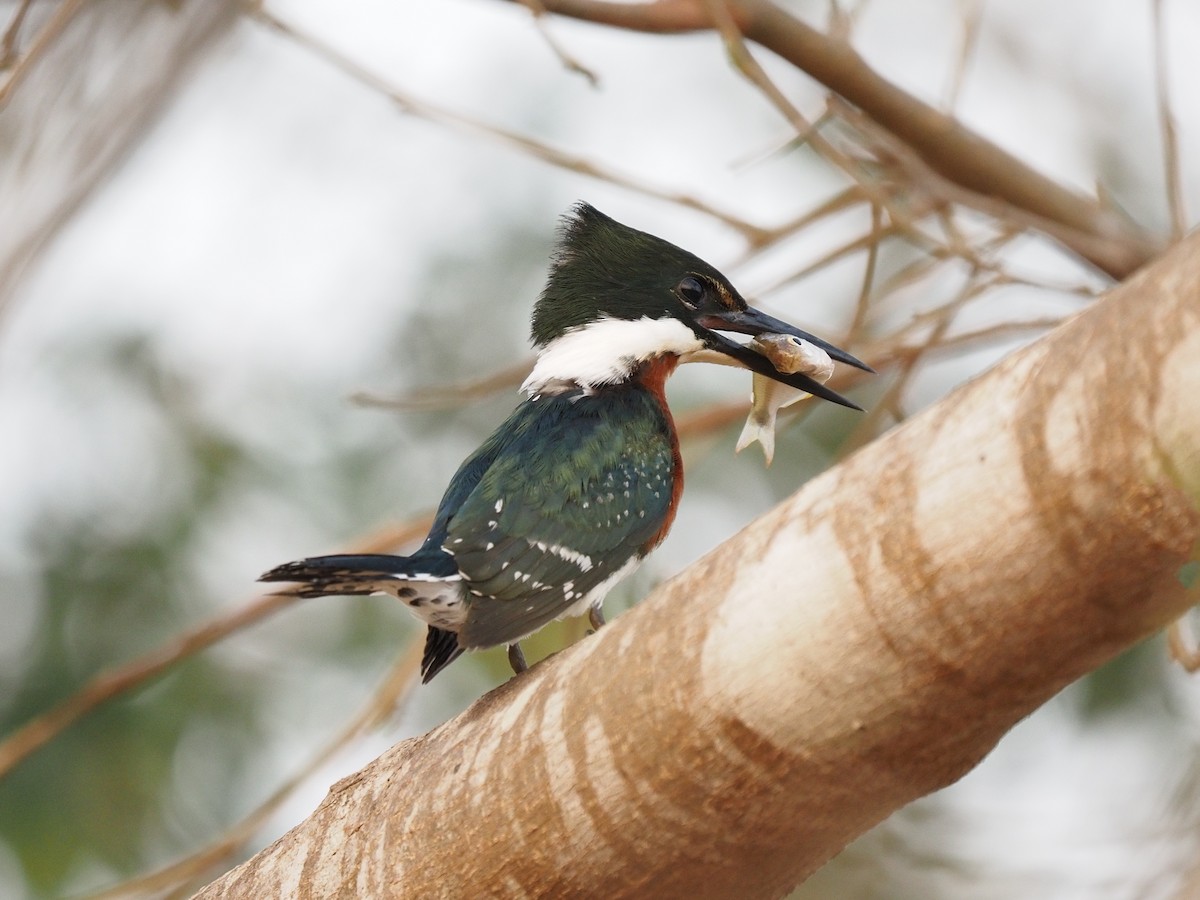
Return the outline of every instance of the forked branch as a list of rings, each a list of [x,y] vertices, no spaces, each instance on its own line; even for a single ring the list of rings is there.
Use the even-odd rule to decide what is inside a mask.
[[[1003,202],[1045,224],[1042,230],[1115,279],[1122,279],[1160,252],[1163,243],[1097,200],[1075,193],[1042,174],[955,119],[896,86],[875,72],[847,41],[814,28],[768,0],[721,0],[732,22],[746,39],[774,52],[858,108],[906,144],[935,173],[971,194]],[[710,0],[652,0],[642,3],[620,3],[607,0],[541,0],[545,9],[561,15],[629,30],[664,33],[715,29]]]

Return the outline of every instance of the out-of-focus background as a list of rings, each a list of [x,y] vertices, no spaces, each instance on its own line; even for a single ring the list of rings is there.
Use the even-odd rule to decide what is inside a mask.
[[[673,379],[669,399],[685,427],[688,487],[674,532],[660,551],[609,599],[615,615],[845,453],[1085,305],[1110,282],[1047,239],[1002,229],[974,214],[919,217],[921,233],[883,239],[863,198],[755,245],[753,229],[782,226],[853,190],[855,181],[806,142],[743,76],[716,35],[652,36],[533,15],[519,3],[272,0],[261,14],[228,3],[0,1],[0,491],[0,741],[92,680],[256,599],[256,575],[287,559],[380,541],[431,509],[456,466],[511,409],[557,218],[577,198],[692,250],[724,270],[758,305],[888,363],[879,379],[849,388],[870,416],[828,406],[783,419],[771,468],[756,448],[733,454],[749,378],[732,370],[688,366]],[[387,597],[309,600],[269,616],[102,704],[0,776],[0,896],[17,899],[93,893],[230,838],[201,880],[274,838],[314,808],[328,786],[394,743],[443,721],[508,676],[502,650],[467,657],[397,703],[385,691],[382,720],[315,763],[423,630]],[[1200,858],[1199,687],[1168,661],[1157,639],[1067,690],[1014,731],[975,773],[880,824],[798,892],[804,898],[1148,898],[1186,896]],[[892,82],[944,109],[1063,185],[1094,193],[1164,241],[1173,229],[1158,103],[1153,3],[1111,0],[830,4],[797,0],[788,9],[822,28],[847,28],[866,61]],[[1178,134],[1183,211],[1200,209],[1200,6],[1163,0],[1164,72]],[[827,110],[822,87],[760,49],[766,73],[839,153],[864,164],[862,136]],[[294,777],[297,789],[238,837],[230,831]],[[529,643],[535,659],[581,634],[570,622]],[[938,254],[960,235],[971,250]]]

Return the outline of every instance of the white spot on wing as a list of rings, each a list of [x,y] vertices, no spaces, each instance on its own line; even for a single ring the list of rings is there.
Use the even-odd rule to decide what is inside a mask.
[[[551,544],[541,541],[534,540],[527,542],[544,553],[552,554],[579,567],[582,572],[588,572],[593,566],[593,560],[587,555],[560,544]]]
[[[641,559],[634,555],[623,566],[606,579],[575,601],[561,614],[557,618],[575,617],[583,615],[591,608],[600,606],[610,589],[634,570],[640,565]],[[571,591],[564,594],[565,599],[574,599],[576,592]],[[563,586],[565,590],[573,588],[573,583],[569,582]]]

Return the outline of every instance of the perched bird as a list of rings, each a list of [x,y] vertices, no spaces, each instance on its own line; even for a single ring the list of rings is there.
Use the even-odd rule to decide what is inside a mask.
[[[720,333],[794,336],[820,348],[832,358],[868,372],[872,369],[848,353],[751,307],[716,268],[669,242],[617,222],[582,202],[565,219],[547,283],[532,313],[532,338],[539,356],[522,389],[527,397],[454,475],[440,504],[428,537],[414,555],[333,555],[308,558],[271,569],[260,581],[299,583],[287,592],[302,596],[391,594],[429,626],[422,665],[425,683],[465,651],[507,644],[514,672],[526,667],[518,642],[554,619],[587,614],[594,628],[603,625],[601,605],[607,591],[665,539],[682,493],[683,473],[677,434],[665,399],[664,384],[679,362],[694,359],[722,360],[847,407],[860,408],[805,374],[780,372],[766,356]]]

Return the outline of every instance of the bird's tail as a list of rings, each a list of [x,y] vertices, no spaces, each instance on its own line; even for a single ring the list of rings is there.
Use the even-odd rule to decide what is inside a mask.
[[[317,597],[329,595],[365,595],[387,591],[388,586],[394,587],[397,579],[402,579],[409,574],[408,558],[381,554],[333,555],[308,558],[278,566],[260,576],[259,582],[293,582],[298,586],[285,592],[302,597]]]
[[[428,629],[421,667],[422,683],[427,683],[444,668],[456,659],[464,652],[464,648],[459,645],[457,633],[431,626]]]
[[[365,595],[377,593],[391,593],[397,582],[416,577],[420,580],[450,576],[456,573],[449,555],[436,556],[431,559],[374,554],[359,555],[334,555],[309,558],[277,566],[259,577],[261,582],[293,582],[296,586],[283,592],[300,597],[317,597],[329,595]],[[429,625],[421,667],[422,682],[426,683],[464,652],[455,632]]]

